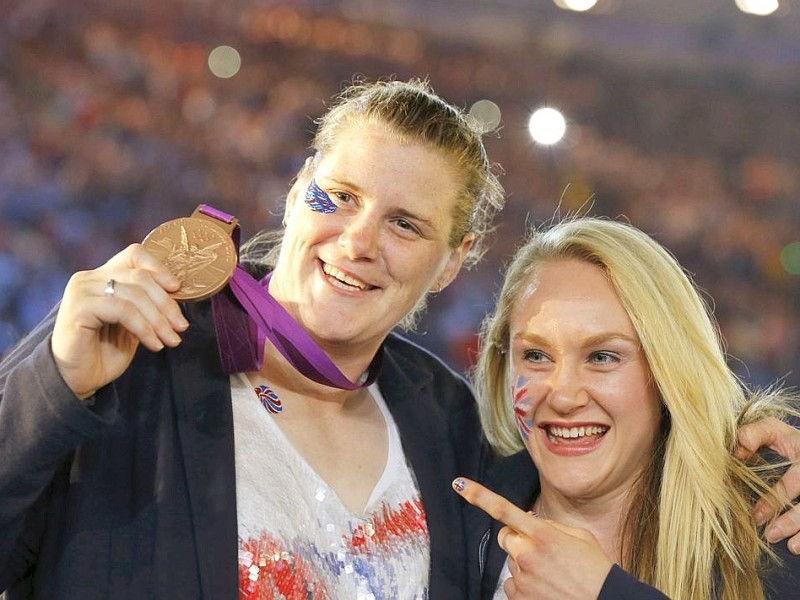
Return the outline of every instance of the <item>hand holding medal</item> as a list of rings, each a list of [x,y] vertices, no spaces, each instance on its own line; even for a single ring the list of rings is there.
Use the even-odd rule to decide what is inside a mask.
[[[176,301],[198,301],[214,295],[227,285],[237,265],[238,220],[205,205],[199,205],[191,217],[172,220],[154,229],[141,244],[133,244],[96,269],[77,273],[69,280],[56,317],[51,345],[58,369],[70,389],[80,398],[87,398],[118,377],[128,368],[140,343],[153,352],[181,344],[180,335],[189,325]]]
[[[139,244],[132,244],[95,269],[75,273],[68,282],[56,313],[50,345],[57,368],[64,381],[76,396],[85,399],[118,377],[128,368],[140,344],[154,352],[181,344],[180,335],[189,325],[178,303],[170,294],[180,291],[181,282],[159,259]]]

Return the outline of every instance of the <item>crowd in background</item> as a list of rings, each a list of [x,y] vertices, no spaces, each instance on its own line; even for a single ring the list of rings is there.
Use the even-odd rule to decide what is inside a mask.
[[[737,372],[756,385],[782,377],[790,384],[800,384],[800,277],[786,270],[780,258],[785,246],[800,241],[800,120],[796,117],[800,88],[775,90],[749,82],[745,73],[682,74],[679,70],[633,71],[592,56],[556,55],[535,43],[513,46],[441,39],[413,29],[366,23],[296,8],[251,8],[225,24],[162,4],[132,2],[108,11],[53,8],[57,13],[0,13],[0,165],[0,354],[54,306],[70,273],[97,265],[165,220],[189,215],[199,203],[208,203],[240,218],[244,237],[281,222],[281,201],[307,153],[315,118],[341,86],[355,77],[428,77],[437,92],[465,108],[489,98],[503,110],[500,132],[486,136],[490,157],[501,165],[509,198],[485,261],[460,277],[434,301],[414,338],[443,355],[456,369],[468,369],[474,356],[475,332],[495,297],[501,269],[527,226],[575,211],[626,218],[668,246],[710,295]],[[548,148],[535,145],[526,131],[529,112],[543,103],[559,107],[571,125],[563,144]],[[242,69],[229,79],[214,78],[206,64],[209,50],[227,43],[241,52]]]

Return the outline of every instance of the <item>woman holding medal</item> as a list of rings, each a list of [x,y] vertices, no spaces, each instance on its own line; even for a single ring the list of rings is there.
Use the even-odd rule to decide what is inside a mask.
[[[390,332],[399,324],[412,324],[428,294],[445,288],[463,265],[480,256],[483,233],[504,199],[487,159],[478,126],[420,82],[352,86],[320,121],[313,151],[287,196],[284,231],[251,240],[242,257],[268,292],[237,271],[228,290],[202,302],[177,304],[184,289],[158,255],[166,252],[181,274],[192,271],[199,224],[192,218],[148,238],[147,248],[134,244],[96,270],[74,275],[55,316],[10,355],[3,367],[0,486],[0,585],[11,599],[29,594],[41,598],[291,598],[464,598],[467,594],[465,542],[460,501],[449,490],[449,480],[464,471],[477,475],[483,449],[478,416],[468,385],[429,353]],[[225,224],[230,220],[207,210],[204,215]]]
[[[459,599],[471,596],[463,504],[449,489],[455,475],[479,476],[486,453],[470,386],[435,357],[391,331],[412,324],[429,294],[447,287],[462,266],[478,259],[490,217],[502,206],[502,191],[487,160],[479,129],[457,109],[440,99],[421,81],[355,85],[320,119],[314,150],[287,196],[284,230],[249,241],[241,255],[249,272],[237,268],[229,287],[204,302],[177,304],[183,283],[165,267],[156,249],[134,244],[94,271],[78,273],[70,280],[58,310],[11,353],[0,368],[0,585],[10,600],[18,597],[65,598],[407,598]],[[185,249],[192,246],[188,226],[172,243]],[[231,226],[232,218],[206,209],[201,215]],[[768,427],[755,444],[772,441]],[[787,445],[798,438],[785,433],[779,438]]]

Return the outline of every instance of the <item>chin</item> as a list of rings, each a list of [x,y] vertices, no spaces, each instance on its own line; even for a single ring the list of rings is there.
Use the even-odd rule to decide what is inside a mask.
[[[314,337],[322,344],[337,345],[355,344],[370,338],[374,337],[362,329],[358,329],[347,327],[342,327],[342,322],[330,324],[318,324],[313,330]],[[342,318],[345,323],[347,318]]]

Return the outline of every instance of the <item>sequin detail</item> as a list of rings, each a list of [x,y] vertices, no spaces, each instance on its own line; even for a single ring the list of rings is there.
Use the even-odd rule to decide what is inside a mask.
[[[240,540],[239,561],[239,600],[256,600],[278,598],[289,600],[332,600],[337,597],[334,582],[344,577],[354,579],[357,592],[355,600],[387,600],[399,598],[396,586],[403,573],[393,573],[378,567],[388,565],[384,557],[392,556],[403,564],[402,555],[419,551],[420,546],[429,544],[428,531],[421,500],[417,499],[392,508],[385,504],[368,519],[339,536],[340,542],[329,548],[321,548],[315,543],[298,538],[290,541],[282,541],[265,531],[257,539]],[[415,600],[427,600],[427,591],[415,596]]]
[[[283,408],[280,400],[275,392],[267,386],[262,384],[255,388],[254,389],[260,401],[266,410],[272,414],[276,414],[281,412]]]
[[[329,214],[334,212],[338,209],[328,194],[319,187],[313,179],[312,179],[305,195],[305,202],[313,211],[325,214]]]
[[[234,419],[236,463],[236,498],[239,557],[237,580],[242,600],[307,600],[311,598],[345,600],[428,600],[429,593],[430,539],[420,495],[402,449],[399,433],[377,385],[369,390],[385,418],[388,443],[384,470],[362,508],[356,512],[345,506],[335,490],[320,477],[286,438],[279,426],[282,417],[272,418],[253,397],[253,386],[245,375],[231,376],[231,390]]]

